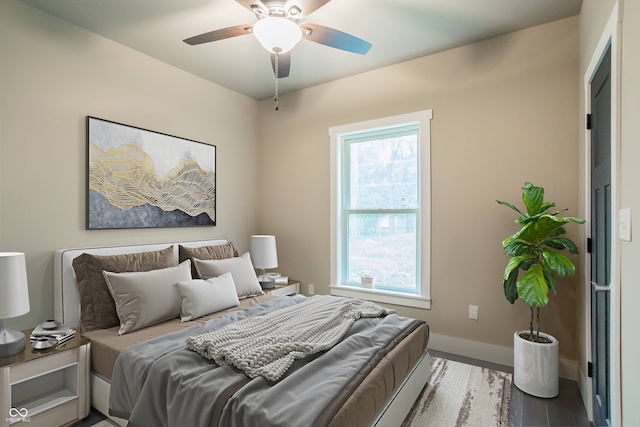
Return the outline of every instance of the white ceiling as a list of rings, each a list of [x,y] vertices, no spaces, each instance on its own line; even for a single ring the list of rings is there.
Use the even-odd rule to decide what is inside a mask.
[[[373,44],[373,48],[364,56],[346,52],[304,40],[293,49],[290,76],[279,80],[280,94],[426,55],[514,31],[579,14],[582,0],[333,0],[301,20],[328,26],[352,34]],[[269,55],[251,34],[196,46],[188,46],[183,39],[216,29],[243,24],[252,24],[257,20],[254,15],[234,0],[21,0],[27,3],[86,29],[162,61],[255,99],[264,99],[274,95],[274,78]]]

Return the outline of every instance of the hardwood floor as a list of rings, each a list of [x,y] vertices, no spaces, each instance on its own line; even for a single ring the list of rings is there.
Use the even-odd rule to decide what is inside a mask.
[[[559,383],[560,393],[556,398],[549,399],[537,398],[520,391],[512,382],[509,418],[509,427],[591,427],[576,382],[561,378]],[[507,366],[442,352],[430,350],[432,356],[439,357],[500,371],[513,373],[513,368]]]

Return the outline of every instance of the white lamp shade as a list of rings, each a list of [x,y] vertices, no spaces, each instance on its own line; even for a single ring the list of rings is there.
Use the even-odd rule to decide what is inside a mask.
[[[0,255],[0,319],[16,317],[28,313],[30,309],[28,287],[25,257],[24,253],[10,252],[2,252]]]
[[[302,33],[300,27],[293,22],[285,18],[279,17],[266,17],[255,23],[252,30],[254,35],[264,48],[273,53],[282,53],[290,51],[302,38]]]
[[[276,245],[275,236],[265,235],[256,235],[251,236],[250,251],[251,260],[254,267],[259,269],[274,268],[278,266]]]

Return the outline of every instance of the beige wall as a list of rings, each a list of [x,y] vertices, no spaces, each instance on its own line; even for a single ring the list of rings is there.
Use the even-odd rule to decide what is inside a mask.
[[[248,250],[248,236],[257,229],[256,188],[257,101],[238,94],[167,65],[53,17],[15,0],[0,0],[0,193],[2,201],[0,207],[0,251],[25,251],[27,259],[31,312],[9,322],[13,328],[28,328],[53,316],[53,252],[59,248],[184,240],[220,237],[230,238],[242,250]],[[85,231],[86,133],[85,119],[89,115],[203,142],[217,146],[218,227]]]
[[[578,111],[578,19],[574,17],[280,96],[280,111],[274,111],[270,99],[260,103],[260,232],[277,235],[280,269],[306,284],[313,283],[317,293],[329,293],[329,127],[425,109],[433,109],[431,162],[432,166],[432,237],[431,284],[433,304],[431,310],[399,308],[401,313],[429,321],[432,333],[510,347],[516,328],[528,329],[529,310],[520,300],[512,307],[503,296],[501,278],[507,259],[502,253],[500,241],[516,230],[512,211],[495,203],[495,199],[517,202],[525,180],[546,187],[547,198],[576,214],[578,198],[578,155],[576,119]],[[560,338],[562,358],[576,359],[575,332],[576,280],[564,280],[548,308],[542,309],[542,329]],[[468,304],[479,305],[480,320],[468,320]]]

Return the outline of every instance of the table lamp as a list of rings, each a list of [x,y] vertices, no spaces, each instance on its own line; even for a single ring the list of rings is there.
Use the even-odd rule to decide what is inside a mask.
[[[260,273],[258,277],[260,284],[263,289],[271,289],[275,287],[275,280],[267,276],[264,269],[278,267],[277,254],[275,236],[267,235],[251,235],[250,252],[251,260],[254,267],[260,269]]]
[[[0,252],[0,357],[4,357],[13,355],[22,352],[25,347],[25,335],[21,332],[8,329],[6,325],[6,319],[16,317],[28,313],[30,309],[27,278],[25,257],[24,253],[12,252]]]

